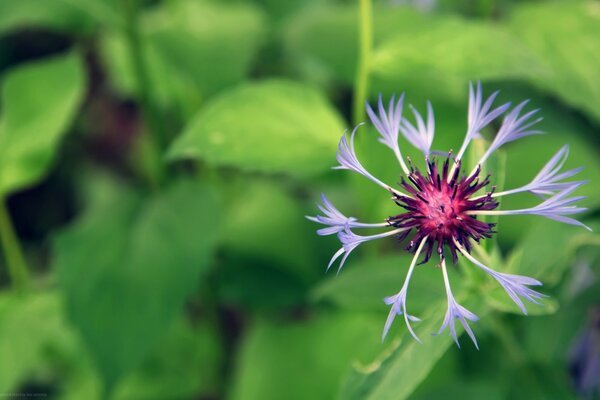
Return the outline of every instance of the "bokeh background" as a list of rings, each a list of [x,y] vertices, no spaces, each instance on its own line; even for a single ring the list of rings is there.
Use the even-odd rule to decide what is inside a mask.
[[[397,212],[387,193],[346,171],[332,171],[337,143],[342,133],[364,119],[364,101],[406,92],[406,100],[422,111],[428,98],[434,103],[437,130],[433,150],[458,149],[466,129],[468,81],[482,80],[485,94],[500,88],[500,101],[532,100],[528,109],[541,108],[543,136],[532,136],[506,146],[490,161],[493,182],[508,189],[527,182],[563,144],[571,144],[567,167],[585,166],[580,176],[590,182],[578,191],[589,210],[580,220],[600,231],[600,1],[437,0],[236,0],[1,0],[0,5],[0,242],[0,397],[27,395],[61,399],[200,399],[204,400],[381,399],[564,399],[597,397],[600,377],[600,236],[539,217],[503,217],[496,238],[486,243],[494,269],[533,276],[544,283],[545,305],[529,307],[525,318],[500,289],[466,263],[451,268],[454,293],[482,319],[473,326],[480,344],[479,352],[463,337],[459,350],[448,335],[430,337],[440,326],[446,307],[440,270],[432,262],[417,269],[409,293],[412,313],[424,319],[414,327],[425,343],[415,343],[399,320],[384,343],[379,339],[388,310],[381,300],[400,289],[410,258],[393,238],[356,249],[338,277],[324,269],[339,245],[335,237],[320,238],[304,215],[315,215],[320,192],[325,192],[346,214],[377,222]],[[373,128],[363,127],[356,142],[363,163],[386,182],[397,182],[401,173],[391,152],[377,142]],[[504,209],[537,205],[535,197],[524,195],[501,202]],[[497,128],[497,124],[472,146],[470,157],[478,154]],[[419,167],[420,154],[403,141],[400,145]]]

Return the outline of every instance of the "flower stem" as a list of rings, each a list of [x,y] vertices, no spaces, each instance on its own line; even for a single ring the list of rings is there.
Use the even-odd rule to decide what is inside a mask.
[[[151,92],[151,82],[150,77],[145,60],[142,40],[139,27],[139,7],[138,0],[121,0],[125,23],[124,27],[134,72],[136,79],[137,90],[144,120],[150,134],[147,141],[149,149],[147,157],[150,164],[147,172],[152,183],[156,185],[162,180],[161,153],[167,143],[167,137],[165,128],[159,112],[153,106]]]
[[[27,286],[29,282],[29,272],[25,258],[22,251],[20,243],[17,237],[9,214],[4,199],[0,199],[0,238],[5,260],[8,270],[8,274],[12,283],[17,290],[24,290]]]
[[[355,125],[363,121],[365,117],[365,103],[367,99],[371,58],[373,43],[372,20],[372,7],[371,0],[359,0],[359,27],[358,50],[358,61],[355,82],[353,105],[353,121]]]

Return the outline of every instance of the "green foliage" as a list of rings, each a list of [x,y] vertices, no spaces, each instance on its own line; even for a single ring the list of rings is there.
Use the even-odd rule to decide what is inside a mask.
[[[243,80],[248,74],[264,35],[264,17],[258,8],[248,4],[222,4],[215,2],[185,1],[173,1],[170,7],[162,7],[146,12],[141,22],[143,46],[151,80],[155,100],[170,106],[179,106],[184,114],[192,113],[200,100],[220,89]],[[104,37],[102,48],[112,81],[118,90],[129,96],[136,96],[136,73],[129,53],[126,47],[123,32],[117,30]]]
[[[479,80],[540,78],[544,80],[547,75],[543,64],[531,54],[527,48],[505,30],[500,27],[481,22],[470,22],[453,17],[446,17],[424,23],[414,29],[405,31],[388,39],[377,48],[374,54],[373,71],[376,79],[392,83],[396,86],[406,86],[404,80],[409,80],[411,85],[419,87],[432,85],[436,87],[436,96],[447,92],[447,96],[460,99],[464,96],[466,84],[470,81]]]
[[[236,400],[253,399],[322,399],[333,399],[339,386],[339,377],[352,360],[361,360],[371,355],[378,346],[378,331],[373,326],[377,321],[370,315],[334,314],[324,313],[308,317],[304,322],[284,324],[276,321],[257,321],[244,341],[236,374],[235,384],[232,389],[231,398]]]
[[[531,53],[543,60],[550,71],[549,75],[541,76],[531,75],[535,84],[557,95],[568,104],[580,109],[600,122],[600,112],[597,105],[600,101],[600,83],[597,78],[600,64],[600,14],[597,3],[592,1],[547,4],[543,8],[533,4],[522,5],[516,8],[509,21],[511,28],[531,50]]]
[[[206,105],[191,121],[169,151],[170,159],[192,158],[204,160],[211,164],[234,166],[245,170],[277,173],[282,172],[302,177],[321,173],[335,162],[333,156],[340,133],[344,130],[342,121],[327,101],[317,90],[293,82],[276,80],[252,84],[247,84],[226,92]]]
[[[418,343],[406,333],[401,340],[394,342],[371,363],[355,367],[347,377],[338,397],[342,399],[390,399],[399,400],[407,398],[423,380],[443,355],[453,343],[452,339],[446,331],[441,337],[432,337],[427,334],[421,335],[423,344]],[[446,300],[435,302],[431,314],[423,318],[423,322],[419,322],[419,330],[430,333],[437,331],[443,322]],[[482,307],[473,308],[470,304],[465,305],[479,316],[484,317],[484,312]],[[457,298],[460,303],[462,296],[456,291]]]
[[[0,194],[4,196],[34,183],[45,175],[57,153],[60,141],[81,103],[84,92],[85,80],[79,56],[74,53],[46,61],[26,65],[8,74],[4,79],[2,87],[2,100],[3,110],[0,128]]]
[[[37,26],[65,32],[71,32],[83,34],[89,34],[93,32],[101,21],[114,23],[118,19],[110,3],[114,0],[20,0],[15,2],[6,1],[0,2],[0,33],[4,33],[14,29],[33,26]]]
[[[50,341],[61,334],[62,325],[59,312],[61,306],[60,297],[56,292],[22,295],[17,293],[5,292],[0,297],[0,367],[3,372],[0,377],[0,391],[9,392],[23,383],[30,374],[40,365],[44,353]]]
[[[576,398],[568,356],[580,332],[594,325],[600,298],[600,241],[598,234],[600,168],[597,131],[600,118],[600,8],[594,1],[436,1],[430,12],[417,11],[416,1],[272,0],[20,0],[0,2],[0,191],[7,210],[0,217],[0,393],[40,393],[57,399],[387,399]],[[348,171],[331,173],[339,138],[359,116],[352,114],[353,103],[406,92],[404,116],[414,122],[408,103],[424,112],[426,98],[434,102],[436,130],[433,151],[458,150],[467,126],[467,81],[483,80],[485,95],[501,88],[497,102],[531,100],[525,110],[540,108],[543,134],[508,143],[483,166],[500,192],[526,184],[561,146],[570,144],[570,157],[563,168],[586,167],[575,179],[589,181],[575,192],[590,211],[578,216],[593,232],[535,216],[504,216],[494,220],[498,234],[473,250],[473,256],[499,272],[531,276],[543,282],[541,306],[527,303],[527,318],[494,279],[464,258],[448,268],[455,299],[482,319],[472,325],[481,350],[477,352],[467,337],[459,337],[462,349],[457,349],[447,331],[435,338],[448,307],[441,272],[434,259],[415,268],[406,297],[409,312],[423,320],[412,325],[424,344],[413,341],[400,315],[382,343],[381,335],[389,308],[382,299],[400,291],[413,255],[392,238],[366,244],[353,251],[339,275],[324,268],[341,243],[335,235],[320,237],[305,216],[317,214],[318,193],[325,192],[345,215],[374,223],[401,212],[385,190]],[[401,171],[393,154],[377,140],[377,131],[367,123],[356,135],[357,154],[364,167],[386,183],[397,185]],[[465,163],[472,165],[484,153],[499,125],[494,122],[469,147]],[[500,197],[501,210],[528,208],[543,200],[528,193]],[[420,151],[400,137],[401,152],[421,171],[426,163]],[[358,98],[356,73],[362,59],[367,73],[367,98]],[[372,37],[360,30],[372,2]],[[372,53],[359,55],[359,40],[372,41]],[[355,230],[363,236],[383,230]]]
[[[56,265],[67,299],[69,314],[88,345],[108,388],[112,387],[118,378],[138,364],[162,335],[189,295],[197,286],[199,277],[207,270],[217,232],[211,228],[217,224],[216,203],[207,188],[189,183],[177,184],[167,192],[142,203],[138,196],[126,188],[112,185],[101,188],[109,193],[94,204],[78,223],[56,239]]]

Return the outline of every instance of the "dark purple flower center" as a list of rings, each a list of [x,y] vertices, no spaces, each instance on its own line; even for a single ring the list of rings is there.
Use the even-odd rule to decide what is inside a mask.
[[[438,254],[443,255],[444,245],[451,251],[453,261],[457,262],[457,251],[454,240],[458,241],[469,252],[471,248],[470,238],[478,242],[483,238],[490,237],[494,233],[493,228],[494,224],[487,223],[477,220],[475,216],[467,214],[470,211],[495,209],[499,204],[491,197],[493,190],[482,196],[472,196],[478,191],[489,184],[489,175],[480,182],[479,176],[480,172],[479,166],[472,175],[459,178],[461,168],[460,161],[449,179],[449,156],[444,163],[440,172],[435,161],[427,161],[428,172],[425,176],[419,171],[411,167],[411,171],[408,177],[409,183],[403,177],[401,185],[413,198],[394,194],[394,201],[408,212],[387,218],[391,226],[408,228],[401,236],[401,240],[407,237],[414,228],[416,232],[409,244],[407,250],[414,251],[422,240],[427,237],[425,255],[422,263],[428,261],[435,247]]]

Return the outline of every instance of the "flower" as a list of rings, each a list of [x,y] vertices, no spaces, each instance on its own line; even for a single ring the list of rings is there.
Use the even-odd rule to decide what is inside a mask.
[[[588,325],[581,334],[579,334],[572,346],[569,353],[569,370],[577,391],[583,398],[593,398],[600,393],[600,308],[593,308],[590,312]]]
[[[469,86],[468,125],[464,140],[455,158],[450,152],[442,162],[436,161],[431,150],[435,126],[433,108],[428,101],[426,121],[414,107],[410,106],[415,124],[402,117],[404,93],[396,101],[393,96],[386,108],[380,95],[376,111],[367,103],[366,108],[369,119],[380,135],[379,141],[393,151],[404,174],[397,189],[375,177],[361,164],[355,152],[354,137],[360,124],[348,136],[344,134],[340,141],[337,156],[339,165],[333,168],[350,170],[363,176],[390,192],[393,200],[404,211],[379,223],[364,223],[343,214],[323,195],[319,208],[324,215],[306,217],[325,226],[317,231],[319,235],[337,234],[342,246],[334,255],[328,265],[327,270],[341,257],[338,274],[350,253],[362,243],[395,235],[401,241],[409,237],[407,250],[414,254],[403,285],[399,292],[383,300],[391,308],[382,335],[384,339],[396,316],[402,316],[411,335],[420,342],[410,323],[420,320],[407,312],[408,286],[418,259],[422,255],[421,265],[430,260],[434,252],[439,258],[447,295],[447,312],[438,334],[447,329],[458,345],[455,321],[459,321],[477,348],[477,343],[468,321],[477,321],[477,316],[457,302],[451,290],[446,263],[447,251],[455,264],[461,255],[496,280],[522,311],[527,314],[523,299],[535,304],[544,296],[530,287],[543,285],[537,280],[529,277],[498,272],[471,256],[472,248],[494,234],[494,224],[482,221],[479,216],[520,215],[536,215],[573,225],[586,226],[571,216],[587,209],[574,205],[584,197],[571,195],[586,181],[570,181],[582,168],[561,171],[568,156],[568,146],[561,148],[529,183],[518,188],[497,192],[490,185],[490,176],[481,176],[481,167],[496,150],[505,144],[526,136],[544,133],[533,128],[542,118],[535,118],[539,110],[523,112],[529,101],[522,102],[511,109],[511,103],[493,107],[498,91],[484,100],[481,83]],[[481,131],[503,115],[502,123],[490,145],[476,165],[468,174],[463,169],[463,156],[470,142],[479,136]],[[502,197],[523,192],[533,194],[543,199],[536,206],[525,209],[510,210],[498,209]],[[404,160],[398,143],[399,133],[424,154],[427,171],[420,171]],[[358,235],[354,230],[390,228],[384,232],[371,235]]]

